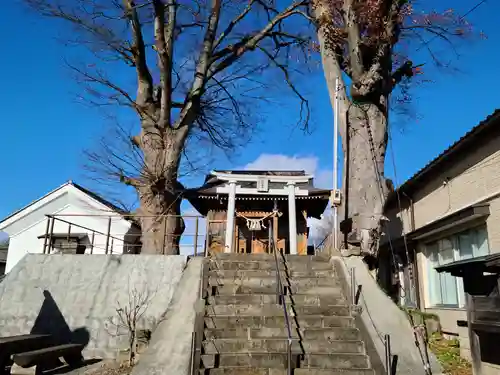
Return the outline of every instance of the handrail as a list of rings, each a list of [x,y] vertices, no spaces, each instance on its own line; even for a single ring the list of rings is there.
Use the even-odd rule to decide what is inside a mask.
[[[194,325],[194,329],[192,333],[191,347],[190,364],[190,375],[194,375],[197,374],[200,366],[201,356],[201,350],[203,338],[203,330],[204,326],[203,313],[197,310],[202,306],[196,306],[196,313]],[[200,273],[200,280],[198,293],[199,301],[203,301],[206,297],[206,288],[208,284],[208,266],[206,257],[204,257],[203,262]]]
[[[277,287],[276,292],[277,304],[283,305],[283,310],[287,332],[287,374],[292,375],[292,370],[291,366],[292,358],[291,360],[292,337],[290,324],[285,295],[285,290],[282,284],[277,253],[277,249],[275,245],[272,233],[272,224],[269,227],[269,241],[270,245],[269,248],[273,251],[275,260],[276,270],[276,281]]]

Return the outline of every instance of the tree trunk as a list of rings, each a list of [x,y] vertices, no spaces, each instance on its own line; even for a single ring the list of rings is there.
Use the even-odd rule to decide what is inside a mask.
[[[340,220],[352,219],[352,227],[347,237],[347,241],[352,254],[376,255],[380,232],[380,223],[383,218],[383,210],[388,192],[387,185],[384,175],[384,165],[387,142],[387,98],[382,95],[370,101],[364,98],[348,98],[341,68],[336,55],[329,45],[327,36],[323,28],[319,28],[318,35],[323,68],[332,106],[334,107],[336,91],[339,102],[339,113],[337,114],[339,123],[339,132],[342,139],[342,147],[344,154],[343,187],[343,198],[339,213]],[[335,84],[338,77],[340,86],[336,89]]]
[[[381,222],[384,217],[383,212],[389,189],[384,174],[384,166],[387,143],[387,120],[385,107],[374,103],[356,104],[352,103],[349,108],[347,115],[347,134],[342,134],[346,142],[345,156],[347,160],[347,167],[345,173],[347,187],[344,186],[348,203],[347,209],[348,217],[352,219],[352,227],[348,237],[348,243],[359,248],[362,255],[376,255],[381,231]]]
[[[181,184],[177,180],[181,154],[187,135],[187,129],[172,129],[162,130],[143,122],[140,138],[140,146],[144,155],[144,164],[142,174],[143,182],[136,187],[140,202],[139,217],[141,224],[141,230],[142,254],[156,254],[175,255],[179,254],[179,242],[185,227],[180,211],[183,189]]]

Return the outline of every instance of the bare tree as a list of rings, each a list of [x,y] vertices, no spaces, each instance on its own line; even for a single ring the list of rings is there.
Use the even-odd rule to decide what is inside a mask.
[[[128,340],[129,360],[129,365],[133,366],[137,352],[138,336],[140,321],[148,309],[155,294],[147,290],[140,290],[134,288],[129,291],[128,300],[124,304],[118,301],[116,307],[116,316],[108,318],[108,323],[112,326],[116,328],[116,335],[126,335]]]
[[[454,49],[454,42],[472,31],[467,21],[450,10],[442,12],[422,12],[415,0],[312,0],[313,20],[316,24],[320,51],[326,80],[332,104],[337,90],[340,102],[339,126],[346,163],[344,170],[344,199],[345,218],[352,218],[352,228],[347,241],[360,249],[363,254],[374,254],[377,250],[383,216],[384,206],[392,184],[384,176],[384,164],[388,138],[388,125],[389,103],[391,95],[403,102],[409,101],[408,85],[421,70],[422,62],[412,62],[407,45],[423,49],[439,67],[449,67],[449,62],[444,62],[432,49],[430,43],[435,39]],[[336,87],[337,79],[341,84]]]
[[[86,89],[84,98],[92,104],[100,107],[119,104],[132,110],[140,121],[140,128],[127,140],[131,150],[125,154],[109,148],[109,160],[100,160],[107,174],[134,188],[138,195],[139,207],[137,213],[142,229],[142,248],[144,253],[178,254],[178,242],[184,226],[180,215],[180,204],[183,187],[179,182],[179,167],[187,143],[197,139],[199,148],[214,146],[227,150],[232,149],[253,126],[246,117],[256,108],[246,108],[241,104],[244,98],[260,99],[256,93],[271,75],[269,69],[279,74],[298,99],[303,110],[302,124],[307,124],[309,116],[307,102],[292,83],[291,50],[295,48],[307,48],[310,40],[300,34],[305,28],[308,6],[308,0],[277,2],[268,0],[23,0],[42,15],[62,21],[71,27],[68,47],[74,47],[79,64],[67,62]]]

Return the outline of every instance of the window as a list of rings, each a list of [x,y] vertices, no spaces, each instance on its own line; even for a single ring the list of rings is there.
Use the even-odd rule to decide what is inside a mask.
[[[472,229],[455,234],[430,243],[426,244],[427,274],[427,299],[428,306],[459,307],[461,308],[465,306],[463,283],[462,279],[451,276],[449,273],[438,273],[434,268],[456,261],[486,255],[489,253],[487,237],[487,231],[485,225],[477,228]]]

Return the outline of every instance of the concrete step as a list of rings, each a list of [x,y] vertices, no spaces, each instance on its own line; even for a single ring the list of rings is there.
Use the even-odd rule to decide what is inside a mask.
[[[309,369],[304,368],[294,369],[294,375],[375,375],[374,369],[329,369],[307,368]],[[232,373],[227,373],[228,375]]]
[[[236,305],[243,304],[276,304],[276,294],[242,294],[240,295],[223,295],[209,296],[207,300],[209,305],[227,305],[232,304]],[[302,295],[286,296],[286,301],[287,305],[293,304],[298,306],[301,305],[316,306],[345,304],[348,300],[341,294],[336,295],[325,295],[321,296],[309,295]]]
[[[267,286],[276,286],[277,278],[272,276],[260,277],[248,277],[248,276],[229,278],[213,276],[208,279],[208,284],[212,286],[233,285],[244,285]],[[320,277],[302,277],[298,278],[289,278],[291,279],[282,278],[282,284],[286,286],[308,287],[313,286],[339,286],[340,282],[336,278]]]
[[[265,352],[259,353],[224,353],[219,355],[215,354],[205,354],[201,356],[204,368],[225,367],[249,367],[272,368],[280,368],[282,369],[287,367],[287,353]],[[301,362],[300,367],[304,368],[341,369],[367,369],[370,365],[368,357],[364,354],[337,353],[333,354],[305,354]]]
[[[260,269],[254,270],[239,270],[213,269],[208,272],[209,277],[236,278],[242,278],[246,277],[251,278],[256,278],[271,277],[276,278],[276,271],[273,267],[273,269],[264,270]],[[292,278],[313,277],[322,277],[335,278],[338,276],[334,270],[306,270],[302,271],[298,270],[291,270],[287,271],[280,268],[280,275],[284,280],[288,277]]]
[[[303,360],[300,367],[307,368],[339,369],[341,368],[346,369],[370,369],[370,362],[367,354],[351,353],[320,354],[319,353],[309,354],[309,353],[304,356]]]
[[[266,253],[249,254],[235,253],[219,253],[211,255],[210,259],[217,260],[242,261],[260,261],[275,262],[275,255]],[[329,257],[324,256],[320,255],[296,255],[286,254],[284,255],[278,254],[277,258],[279,262],[283,262],[283,258],[287,262],[291,263],[296,262],[310,262],[315,261],[320,262],[324,262],[328,263],[330,261]]]
[[[217,368],[205,370],[200,370],[199,374],[202,375],[288,375],[287,370],[286,369],[254,368],[235,368],[227,367],[225,368]],[[296,368],[293,373],[295,375],[375,375],[374,370],[370,369],[319,369],[311,368],[307,369],[303,368]]]
[[[268,338],[266,339],[254,339],[250,340],[244,339],[217,339],[204,341],[203,344],[205,354],[230,353],[277,352],[282,353],[286,353],[288,349],[288,340],[279,338]],[[292,352],[300,354],[305,353],[345,353],[364,354],[364,345],[362,341],[358,340],[306,340],[301,342],[297,339],[292,340]]]
[[[253,261],[248,261],[240,260],[242,261],[218,260],[209,260],[209,270],[275,270],[276,266],[275,262]],[[333,270],[332,265],[328,262],[318,261],[304,262],[298,262],[285,263],[279,263],[279,269],[286,269],[293,271],[307,272],[320,270],[329,271]]]
[[[263,285],[255,283],[229,283],[224,285],[214,286],[215,291],[211,290],[215,293],[210,293],[208,294],[223,295],[250,294],[267,294],[276,295],[277,287],[276,289],[276,284]],[[287,293],[291,292],[292,295],[312,295],[316,296],[335,295],[341,295],[344,294],[340,285],[332,285],[334,286],[326,285],[320,286],[314,285],[294,284],[287,288]]]
[[[361,336],[359,330],[354,327],[338,327],[318,328],[312,327],[305,329],[301,330],[301,336],[303,340],[328,340],[326,341],[335,340],[360,340]]]
[[[283,327],[271,327],[251,328],[239,327],[231,328],[205,328],[205,340],[218,339],[245,338],[249,340],[255,339],[276,338],[287,338],[287,330]],[[293,338],[301,338],[307,341],[317,340],[322,341],[331,341],[348,340],[353,341],[360,340],[360,333],[358,329],[353,327],[330,327],[328,328],[312,328],[300,329],[300,336],[296,328],[291,328],[291,334]]]
[[[284,308],[282,305],[272,304],[265,305],[251,304],[244,305],[206,305],[205,316],[231,315],[241,317],[246,316],[283,316],[284,312]],[[286,306],[289,316],[306,317],[313,315],[320,316],[350,316],[350,307],[345,305],[306,306],[300,306],[288,305]]]
[[[203,342],[204,352],[206,354],[235,353],[254,353],[273,352],[286,353],[288,348],[288,340],[279,338],[255,339],[250,340],[244,339],[236,339],[221,339],[207,340]],[[296,337],[292,342],[292,352],[297,353],[302,353],[302,349],[300,345],[300,340]]]
[[[240,328],[245,329],[249,327],[253,329],[268,328],[280,328],[285,327],[286,322],[283,314],[274,316],[241,316],[229,315],[207,316],[203,319],[207,328],[224,329]],[[289,322],[292,327],[297,327],[297,321],[300,328],[304,329],[309,328],[333,328],[337,327],[344,328],[351,328],[355,326],[354,318],[347,316],[305,316],[289,317]]]

